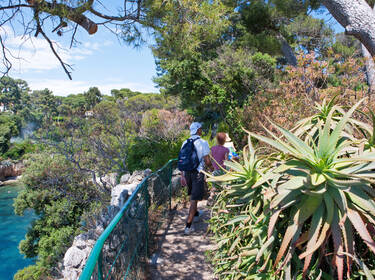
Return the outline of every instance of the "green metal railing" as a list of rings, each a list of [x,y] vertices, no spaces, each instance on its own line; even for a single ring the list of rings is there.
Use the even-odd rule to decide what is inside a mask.
[[[79,279],[84,280],[95,279],[99,280],[114,279],[140,279],[145,278],[145,272],[150,252],[149,243],[149,239],[151,234],[150,228],[155,231],[163,216],[171,209],[172,193],[172,186],[171,182],[173,170],[176,168],[177,160],[171,160],[160,169],[144,179],[137,187],[128,199],[123,207],[112,220],[97,240],[92,250]]]

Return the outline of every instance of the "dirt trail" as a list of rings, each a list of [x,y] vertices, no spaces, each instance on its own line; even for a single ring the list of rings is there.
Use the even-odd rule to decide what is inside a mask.
[[[206,201],[199,203],[198,209],[203,210],[203,214],[199,222],[194,223],[195,231],[189,235],[184,235],[185,221],[188,213],[188,209],[176,210],[172,221],[160,236],[162,241],[159,252],[154,257],[154,263],[156,263],[150,271],[152,280],[176,279],[180,280],[211,280],[215,279],[213,275],[212,269],[205,256],[205,252],[210,249],[212,245],[207,234],[207,221],[209,218],[209,211],[206,207]]]

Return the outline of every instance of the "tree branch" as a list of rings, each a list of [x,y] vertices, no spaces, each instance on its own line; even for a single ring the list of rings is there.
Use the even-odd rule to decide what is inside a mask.
[[[49,44],[50,48],[56,57],[59,61],[65,72],[68,76],[71,81],[72,79],[71,72],[67,69],[69,66],[70,70],[72,67],[68,64],[64,63],[59,55],[55,49],[52,42],[47,35],[46,35],[41,26],[40,23],[39,19],[37,19],[37,30],[36,37],[38,33],[42,34],[42,35]]]

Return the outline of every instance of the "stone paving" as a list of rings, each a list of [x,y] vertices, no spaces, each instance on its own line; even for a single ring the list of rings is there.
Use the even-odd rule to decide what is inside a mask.
[[[211,280],[215,279],[213,275],[212,269],[204,253],[212,247],[207,231],[208,224],[207,223],[210,213],[206,206],[206,201],[199,202],[198,209],[203,210],[203,214],[199,222],[194,223],[195,231],[189,235],[184,235],[185,222],[188,212],[187,208],[175,211],[172,221],[159,235],[161,245],[158,251],[154,256],[153,264],[150,273],[150,280],[176,279],[180,280]]]

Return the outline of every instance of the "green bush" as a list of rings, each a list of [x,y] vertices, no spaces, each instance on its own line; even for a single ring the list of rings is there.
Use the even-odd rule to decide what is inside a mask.
[[[154,142],[147,139],[137,138],[130,146],[129,151],[127,157],[127,166],[129,171],[132,172],[135,170],[141,170],[149,168],[154,171],[158,169],[164,165],[169,159],[177,158],[180,149],[184,139],[180,139],[175,142],[159,141],[161,142]]]
[[[13,160],[18,160],[20,159],[26,154],[34,152],[36,147],[31,141],[26,140],[26,141],[21,142],[12,144],[12,145],[6,153],[4,153],[3,157],[5,158],[9,158]]]
[[[266,128],[270,138],[249,132],[250,136],[269,145],[275,152],[260,161],[265,167],[256,169],[254,151],[249,143],[250,158],[245,151],[243,163],[231,162],[225,164],[232,169],[222,176],[210,178],[214,181],[226,181],[230,184],[221,190],[213,210],[212,227],[218,245],[213,258],[220,279],[254,279],[260,277],[267,279],[314,279],[321,275],[326,279],[373,279],[375,244],[373,237],[375,230],[375,193],[373,188],[375,163],[375,153],[365,138],[358,138],[356,131],[364,131],[371,136],[374,131],[372,126],[354,119],[352,115],[361,103],[361,100],[347,112],[331,102],[318,105],[318,113],[297,123],[292,132],[270,122],[274,129],[279,131],[281,138]]]
[[[39,262],[35,265],[31,265],[20,270],[14,275],[14,280],[35,280],[46,279],[47,271],[48,271],[47,268],[43,267],[43,265]]]

